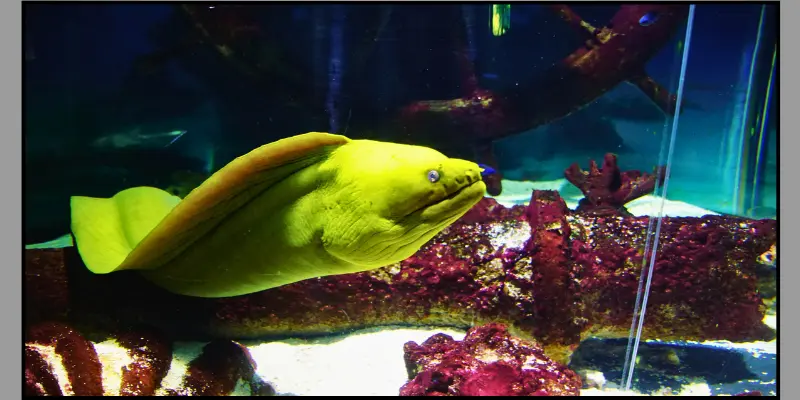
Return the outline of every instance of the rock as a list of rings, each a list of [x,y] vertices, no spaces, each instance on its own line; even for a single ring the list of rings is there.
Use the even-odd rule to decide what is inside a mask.
[[[255,373],[255,363],[244,346],[229,340],[215,340],[205,346],[197,357],[191,360],[180,385],[175,388],[163,388],[165,377],[173,366],[172,339],[150,328],[133,328],[112,336],[116,343],[128,356],[121,359],[102,360],[98,353],[98,345],[90,341],[70,326],[62,323],[45,322],[31,326],[27,333],[25,348],[25,394],[35,396],[51,395],[108,396],[198,395],[211,396],[226,396],[232,394],[240,386],[244,395],[265,396],[275,395],[275,390]]]
[[[446,334],[434,335],[421,345],[410,341],[404,346],[405,358],[410,381],[400,389],[400,396],[438,396],[442,395],[467,396],[578,396],[582,385],[580,377],[570,369],[547,358],[540,346],[512,337],[503,324],[489,324],[470,329],[463,341],[456,341]]]
[[[81,262],[74,248],[26,250],[25,273],[28,287],[49,288],[26,292],[27,324],[42,320],[64,320],[85,332],[121,330],[128,325],[151,324],[179,340],[247,339],[292,335],[325,334],[372,326],[399,325],[434,325],[464,328],[488,322],[505,322],[516,336],[537,341],[553,359],[564,363],[583,337],[599,334],[608,337],[628,337],[643,266],[651,260],[644,252],[649,224],[649,217],[601,216],[568,210],[556,191],[534,191],[530,205],[507,208],[487,198],[407,260],[368,272],[312,279],[245,296],[219,299],[191,298],[165,292],[131,271],[102,275],[91,274]],[[663,218],[642,339],[751,341],[773,339],[776,333],[762,322],[767,308],[760,293],[765,282],[757,259],[777,241],[776,221],[720,216],[707,216],[696,218]],[[55,293],[62,302],[49,305]]]

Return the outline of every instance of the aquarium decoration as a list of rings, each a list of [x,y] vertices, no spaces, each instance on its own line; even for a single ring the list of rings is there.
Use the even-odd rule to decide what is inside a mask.
[[[256,365],[246,348],[236,342],[228,340],[214,340],[203,346],[199,354],[190,362],[175,389],[163,389],[162,385],[170,370],[174,347],[164,336],[154,331],[141,329],[130,332],[120,331],[109,340],[122,347],[127,354],[127,360],[120,366],[119,377],[104,376],[98,349],[103,350],[110,348],[106,343],[94,344],[75,330],[63,323],[41,323],[26,332],[24,396],[101,396],[105,395],[122,396],[217,396],[230,395],[238,385],[244,386],[248,394],[266,396],[275,394],[274,389],[255,374]],[[63,361],[59,363],[52,360],[57,356]]]
[[[492,31],[493,36],[503,36],[510,28],[510,22],[511,4],[493,4],[490,24]]]
[[[548,123],[575,112],[623,82],[630,82],[642,92],[667,115],[676,111],[676,96],[649,76],[645,70],[646,63],[661,49],[686,19],[688,12],[688,5],[624,4],[603,29],[595,29],[565,4],[547,6],[586,41],[580,47],[542,74],[541,79],[500,90],[488,90],[480,87],[462,84],[462,88],[468,87],[472,90],[458,98],[415,101],[401,109],[399,113],[404,127],[404,135],[412,136],[417,132],[439,132],[434,136],[424,138],[442,143],[437,148],[447,147],[450,138],[456,137],[472,147],[473,152],[481,155],[477,162],[497,167],[492,146],[493,142]],[[486,181],[490,194],[496,196],[502,192],[502,176],[499,172]],[[646,27],[639,25],[639,20],[646,12],[658,12],[659,22]],[[621,58],[620,54],[631,55]]]
[[[220,63],[202,74],[211,92],[220,97],[220,127],[234,126],[247,133],[241,143],[270,141],[299,121],[368,140],[372,147],[356,147],[347,138],[321,133],[306,134],[321,141],[280,140],[286,147],[267,147],[230,163],[216,176],[241,179],[205,180],[216,169],[214,157],[226,158],[237,145],[223,141],[197,166],[170,156],[158,188],[137,185],[133,209],[108,198],[72,197],[71,206],[87,212],[71,214],[69,224],[47,223],[68,234],[48,244],[26,246],[24,264],[23,390],[25,395],[264,396],[293,394],[267,376],[277,370],[312,388],[311,373],[288,371],[286,355],[258,351],[257,346],[322,337],[326,352],[336,340],[357,337],[356,330],[388,330],[392,328],[459,329],[463,340],[439,332],[382,346],[408,376],[388,385],[398,395],[578,395],[617,377],[582,354],[619,354],[638,319],[642,341],[667,347],[718,346],[740,357],[750,342],[776,343],[777,269],[777,221],[715,214],[692,217],[664,216],[666,199],[658,196],[650,216],[633,215],[625,206],[649,195],[665,183],[667,168],[659,165],[650,172],[621,169],[616,153],[565,169],[562,176],[584,196],[572,210],[558,190],[530,190],[528,203],[507,206],[488,196],[501,194],[502,178],[492,143],[570,116],[626,81],[646,95],[664,116],[676,114],[680,100],[647,74],[646,67],[686,22],[689,4],[622,4],[606,24],[591,25],[566,4],[543,5],[572,30],[574,46],[528,81],[492,69],[495,89],[481,88],[476,72],[475,15],[468,5],[444,28],[440,17],[431,18],[443,43],[428,48],[432,54],[457,57],[441,75],[427,70],[423,77],[446,75],[459,88],[442,95],[439,89],[378,100],[357,90],[372,82],[361,77],[406,83],[400,63],[408,58],[403,40],[420,25],[389,24],[390,6],[361,15],[338,7],[330,13],[294,13],[297,30],[315,37],[308,56],[317,69],[300,68],[306,55],[291,57],[273,30],[282,14],[264,17],[243,5],[183,4],[168,25],[180,39],[173,47],[200,57],[180,65],[199,66],[209,59]],[[387,197],[395,202],[369,220],[392,229],[386,242],[404,249],[401,255],[382,248],[367,269],[342,268],[344,258],[363,257],[367,248],[331,227],[326,238],[302,255],[294,243],[281,243],[281,235],[263,236],[250,248],[240,236],[259,218],[244,218],[241,225],[218,223],[234,215],[266,216],[277,232],[296,232],[327,207],[340,211],[345,203],[374,211]],[[141,251],[141,264],[97,263],[86,255],[108,251],[110,235],[95,234],[87,250],[87,227],[142,220],[121,218],[141,212],[145,198],[185,205],[177,220],[160,220],[164,230]],[[392,173],[376,174],[373,167],[393,154],[366,165],[357,164],[380,145],[399,142],[422,144],[474,162],[459,161],[464,169],[431,167],[418,144],[412,161]],[[177,152],[198,134],[177,142],[188,130],[143,131],[131,126],[99,135],[91,149],[109,152],[148,146]],[[425,189],[417,207],[397,195],[414,187],[446,186],[436,202],[458,208],[438,213],[443,221],[409,246],[401,243],[397,229],[419,224],[432,226],[430,190]],[[682,351],[647,352],[634,349],[637,379],[661,361],[670,365],[676,377],[693,379]],[[205,283],[192,289],[161,284],[154,277],[174,278],[175,274],[154,267],[150,260],[197,251],[198,257],[185,263],[187,276],[177,286]],[[308,203],[294,225],[252,202],[225,202],[240,189],[271,204]],[[266,156],[291,154],[330,169],[308,168],[295,180],[279,178],[265,161],[292,163]],[[302,257],[314,274],[290,276],[261,269],[253,256],[268,254],[282,267]],[[489,24],[493,37],[505,36],[511,26],[511,4],[493,4]],[[380,359],[367,351],[360,359],[350,352],[334,360],[347,372]],[[604,148],[618,148],[590,123],[575,128]],[[188,221],[220,234],[221,240],[180,242],[199,231],[184,224]],[[365,219],[362,212],[324,218],[325,228]],[[264,191],[256,177],[309,189]],[[376,69],[372,49],[379,43],[389,45],[383,67]],[[355,390],[373,377],[353,374],[358,384],[335,383],[336,389]],[[337,198],[337,184],[353,185],[360,187],[354,196]],[[110,219],[91,205],[113,205],[122,220]],[[707,365],[749,371],[750,366],[703,359]],[[252,287],[254,274],[230,274],[232,265],[261,276],[263,285]],[[216,287],[225,274],[243,284],[233,289]],[[760,371],[750,374],[772,386],[778,379]],[[519,187],[563,187],[562,179]],[[275,104],[297,110],[280,117],[271,107]],[[334,244],[351,251],[319,255]],[[316,358],[297,363],[304,368],[321,365]],[[131,244],[131,236],[118,235],[116,244]],[[452,201],[468,193],[461,186],[473,188],[468,201]],[[397,18],[420,18],[418,13],[398,12]],[[41,178],[48,188],[64,181]],[[517,172],[538,168],[516,163]],[[42,172],[54,164],[36,161]],[[411,215],[396,216],[406,206]],[[709,379],[704,387],[719,391]]]
[[[335,333],[364,327],[395,325],[471,327],[489,323],[503,323],[517,338],[535,341],[547,358],[563,365],[584,337],[595,336],[627,338],[637,292],[649,222],[649,218],[571,211],[556,191],[534,191],[528,206],[505,207],[486,197],[466,214],[405,261],[372,271],[311,279],[244,296],[214,299],[195,298],[168,293],[134,274],[94,275],[86,269],[74,247],[25,250],[26,391],[55,390],[52,376],[66,369],[74,393],[98,392],[97,351],[86,345],[88,337],[105,339],[122,330],[135,338],[153,337],[147,346],[133,345],[129,348],[157,352],[162,362],[171,359],[175,340],[222,340],[219,350],[205,349],[221,359],[242,358],[232,340]],[[696,341],[711,340],[749,341],[774,339],[776,332],[764,323],[766,293],[775,293],[775,279],[763,279],[764,274],[775,274],[775,268],[758,261],[777,241],[776,221],[712,215],[696,218],[663,217],[643,338]],[[188,371],[178,388],[190,388],[192,379],[200,379],[224,392],[222,375],[207,368],[234,368],[232,362],[196,362],[202,365]],[[152,378],[138,378],[150,393],[159,387],[160,365],[150,357],[123,372]],[[267,388],[259,381],[248,381],[248,393]],[[41,360],[54,352],[62,359],[43,364]],[[38,334],[40,329],[58,329],[61,333]],[[548,385],[555,387],[565,375],[558,375]],[[105,393],[121,392],[120,383]],[[619,176],[638,176],[625,170]]]
[[[400,389],[400,396],[422,396],[445,395],[468,396],[579,396],[582,385],[581,379],[574,371],[547,358],[541,348],[534,343],[513,337],[504,324],[489,324],[469,329],[463,341],[457,341],[448,335],[442,333],[434,335],[420,345],[414,342],[405,343],[404,349],[406,366],[410,381]]]
[[[467,93],[456,99],[434,100],[419,99],[403,107],[384,121],[377,121],[368,130],[388,136],[393,129],[402,140],[430,141],[433,148],[446,148],[454,137],[484,157],[475,161],[497,168],[492,147],[493,142],[554,121],[582,108],[621,83],[628,81],[637,87],[667,114],[674,112],[676,97],[646,74],[645,67],[652,57],[662,49],[687,19],[688,4],[624,4],[603,28],[595,28],[564,4],[556,4],[547,6],[582,39],[581,45],[534,81],[497,90],[487,90],[471,84],[461,84]],[[203,44],[213,46],[234,69],[243,71],[252,84],[262,84],[266,76],[281,83],[281,92],[294,103],[312,108],[315,96],[309,92],[306,79],[281,56],[281,50],[268,35],[250,37],[259,27],[244,6],[218,6],[210,13],[206,5],[186,4],[180,8],[201,36]],[[490,25],[494,35],[506,33],[510,26],[510,4],[496,4],[492,6]],[[255,41],[274,55],[266,65],[247,57],[250,41]],[[490,195],[499,195],[502,191],[502,174],[498,172],[487,180]],[[348,125],[343,104],[338,114],[345,121],[333,120],[333,124],[343,131]],[[658,16],[658,22],[643,27],[639,21],[647,13]],[[351,61],[346,69],[356,76],[363,64],[363,56],[360,63]],[[374,22],[384,27],[389,13]],[[471,26],[460,27],[469,39]],[[398,121],[405,128],[398,130],[393,128]],[[389,137],[377,137],[381,140],[399,141]],[[465,20],[469,20],[469,12],[462,11]],[[246,26],[248,30],[241,32],[236,26]],[[458,71],[460,75],[468,76],[470,71]],[[469,61],[472,57],[472,49],[467,48]],[[241,41],[241,36],[247,37],[249,41]],[[474,65],[465,68],[474,71]]]
[[[578,211],[613,214],[619,213],[630,216],[624,205],[631,201],[653,192],[659,180],[663,180],[666,170],[664,166],[656,168],[654,174],[643,174],[638,171],[629,171],[621,172],[617,164],[617,155],[608,152],[604,158],[601,169],[594,160],[590,160],[590,167],[589,171],[582,170],[577,163],[572,164],[564,173],[565,178],[572,184],[581,190],[585,197],[579,201]]]

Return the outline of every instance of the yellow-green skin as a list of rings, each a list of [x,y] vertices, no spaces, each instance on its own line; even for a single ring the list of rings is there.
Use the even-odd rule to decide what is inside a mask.
[[[252,293],[311,278],[365,271],[400,261],[412,255],[426,242],[461,216],[483,197],[485,190],[478,165],[468,161],[449,158],[431,148],[365,140],[351,140],[346,144],[329,148],[304,161],[307,165],[257,194],[243,205],[232,199],[230,209],[214,210],[215,215],[226,214],[217,226],[185,248],[171,253],[169,262],[156,268],[140,270],[146,278],[167,290],[184,295],[204,297],[228,297]],[[431,171],[437,171],[439,180],[430,179]],[[76,235],[79,250],[81,239]],[[262,190],[257,185],[251,190]]]

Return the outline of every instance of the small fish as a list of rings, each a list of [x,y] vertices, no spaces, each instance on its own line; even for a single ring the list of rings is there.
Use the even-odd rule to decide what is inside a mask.
[[[499,79],[499,75],[494,73],[484,73],[483,75],[482,73],[482,77],[493,80]]]
[[[166,147],[172,144],[183,136],[187,131],[185,130],[176,130],[174,131],[169,132],[165,135],[168,137],[173,137],[173,139],[163,147]]]
[[[664,356],[664,361],[672,365],[677,366],[681,364],[681,362],[680,358],[678,354],[674,349],[669,349]]]
[[[487,165],[483,164],[478,164],[480,168],[482,168],[481,176],[483,177],[495,174],[496,170],[493,168]]]
[[[151,148],[158,147],[167,147],[171,145],[185,134],[187,130],[176,130],[160,133],[146,134],[142,134],[140,128],[136,128],[125,132],[120,132],[100,137],[92,142],[92,147],[99,148],[104,148],[119,149],[131,147]]]
[[[492,4],[492,12],[490,24],[494,36],[502,36],[510,29],[511,21],[510,14],[511,4]]]
[[[659,16],[659,13],[655,11],[651,11],[643,15],[639,20],[639,24],[646,27],[651,25],[657,21]]]
[[[758,261],[761,264],[773,267],[776,265],[777,257],[777,253],[776,244],[773,244],[769,250],[759,256]]]

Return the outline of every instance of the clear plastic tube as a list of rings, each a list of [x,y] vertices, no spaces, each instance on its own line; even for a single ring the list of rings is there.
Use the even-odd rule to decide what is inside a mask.
[[[667,191],[671,169],[671,162],[674,150],[682,101],[685,76],[689,52],[696,4],[691,4],[689,9],[680,74],[677,91],[676,110],[673,120],[666,166],[661,193],[661,206],[657,214],[655,234],[653,236],[653,247],[649,255],[650,258],[645,286],[642,300],[639,313],[634,310],[634,324],[636,324],[636,330],[632,348],[626,357],[626,363],[623,368],[628,371],[626,375],[623,371],[624,389],[630,391],[635,364],[635,357],[638,351],[652,278],[652,274],[656,258],[662,221],[664,202]]]

